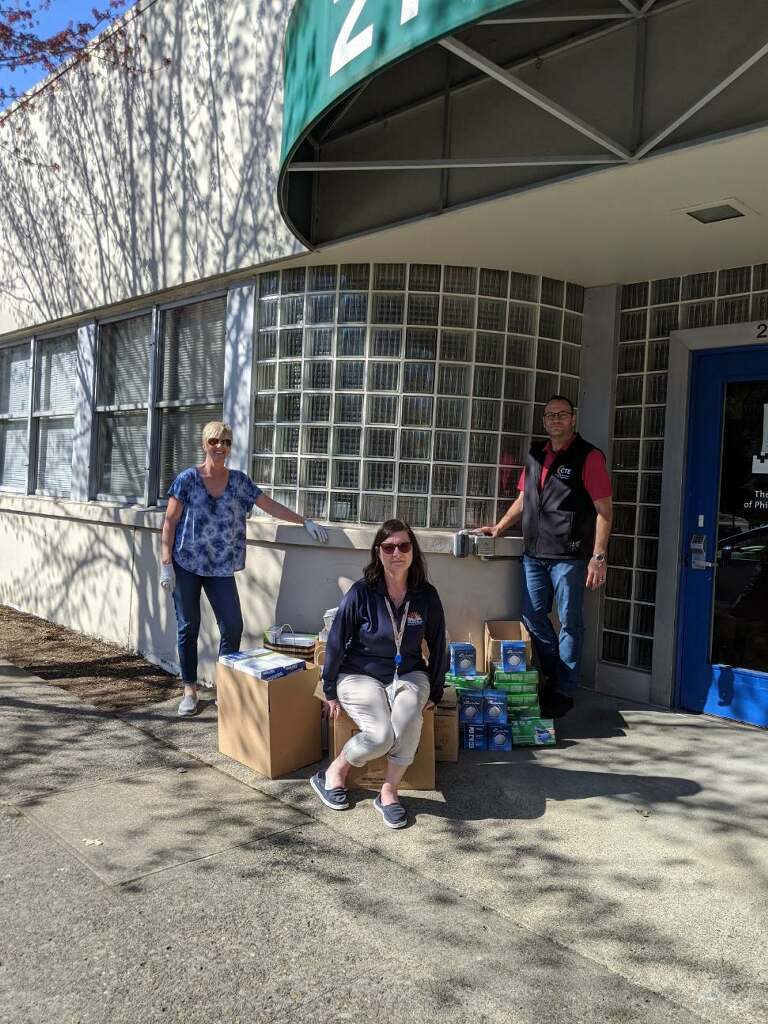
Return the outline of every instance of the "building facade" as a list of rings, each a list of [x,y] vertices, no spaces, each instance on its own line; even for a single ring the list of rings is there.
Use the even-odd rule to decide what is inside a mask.
[[[302,531],[258,516],[250,521],[248,566],[241,583],[247,642],[274,620],[312,629],[359,575],[377,523],[397,513],[419,530],[454,638],[481,638],[483,620],[519,615],[520,540],[499,540],[493,559],[452,558],[453,532],[496,520],[516,495],[517,476],[549,395],[565,394],[577,405],[581,432],[605,450],[614,479],[616,512],[606,592],[589,598],[584,684],[625,698],[768,723],[768,652],[765,647],[768,462],[768,255],[760,218],[767,208],[768,38],[758,2],[701,0],[617,0],[598,15],[588,3],[400,0],[380,4],[158,0],[137,5],[124,20],[140,58],[132,73],[91,63],[70,69],[6,114],[0,128],[14,144],[0,155],[0,601],[132,647],[166,666],[175,666],[173,609],[157,583],[163,498],[175,473],[198,459],[201,424],[221,416],[235,427],[232,461],[278,500],[330,525],[328,549],[310,547]],[[206,620],[203,676],[212,674],[214,624]]]

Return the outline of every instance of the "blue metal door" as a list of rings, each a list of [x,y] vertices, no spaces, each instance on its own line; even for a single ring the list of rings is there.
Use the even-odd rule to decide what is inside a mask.
[[[768,348],[752,347],[694,354],[693,360],[683,537],[685,553],[680,592],[678,681],[679,702],[682,708],[768,727]]]

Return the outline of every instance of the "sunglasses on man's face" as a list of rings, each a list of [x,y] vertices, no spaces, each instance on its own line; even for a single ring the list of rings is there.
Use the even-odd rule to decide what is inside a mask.
[[[232,446],[232,439],[228,438],[209,438],[207,442],[209,446],[214,447],[220,444],[225,446],[229,448]]]
[[[398,550],[404,554],[410,553],[412,546],[411,542],[407,541],[398,543],[392,542],[382,543],[380,546],[380,550],[387,555],[393,555]]]

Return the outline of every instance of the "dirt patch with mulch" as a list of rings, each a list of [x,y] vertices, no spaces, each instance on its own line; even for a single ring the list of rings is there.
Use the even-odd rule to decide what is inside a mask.
[[[170,699],[180,694],[177,678],[120,646],[78,633],[40,618],[0,605],[0,657],[62,689],[103,711],[120,713]]]

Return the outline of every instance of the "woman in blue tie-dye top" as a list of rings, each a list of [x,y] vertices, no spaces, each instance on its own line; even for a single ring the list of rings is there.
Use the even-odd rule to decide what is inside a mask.
[[[236,652],[239,648],[243,625],[234,573],[245,568],[246,540],[245,522],[254,505],[267,514],[304,527],[315,541],[325,543],[328,538],[323,528],[265,495],[244,472],[227,468],[233,437],[231,427],[221,422],[212,420],[202,430],[203,462],[185,470],[176,477],[168,492],[168,504],[162,532],[161,586],[173,593],[178,629],[178,648],[184,692],[178,713],[183,716],[193,715],[197,709],[197,671],[201,592],[205,592],[216,617],[220,632],[219,654]]]

